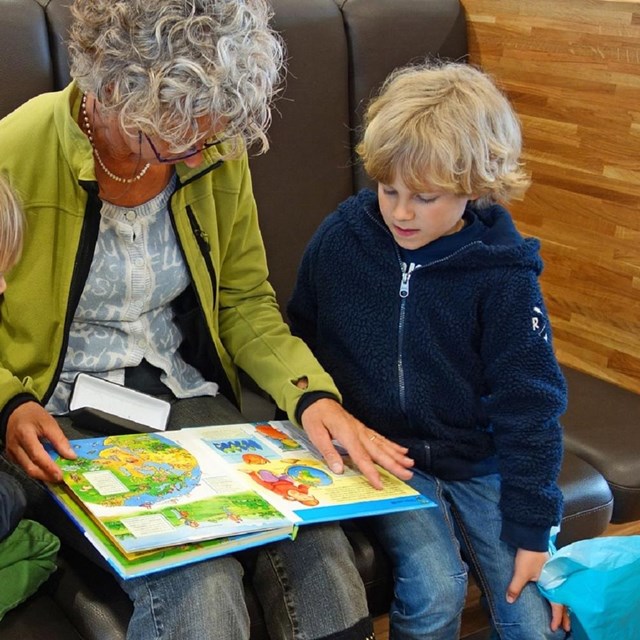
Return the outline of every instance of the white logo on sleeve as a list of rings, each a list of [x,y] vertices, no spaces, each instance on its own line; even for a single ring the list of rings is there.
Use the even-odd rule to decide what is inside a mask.
[[[532,330],[546,341],[548,341],[547,321],[540,307],[534,306],[533,309],[534,314],[532,317]]]

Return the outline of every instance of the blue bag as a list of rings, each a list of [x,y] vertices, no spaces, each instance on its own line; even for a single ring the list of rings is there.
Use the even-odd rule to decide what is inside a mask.
[[[640,536],[620,536],[616,537],[601,537],[572,543],[558,550],[545,564],[538,582],[538,586],[543,595],[550,601],[566,605],[570,610],[572,629],[572,639],[577,640],[637,640],[640,636]]]

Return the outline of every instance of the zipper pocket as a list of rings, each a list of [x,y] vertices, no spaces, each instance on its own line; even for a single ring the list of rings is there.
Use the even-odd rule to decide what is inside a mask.
[[[186,210],[192,231],[195,237],[202,256],[207,267],[212,287],[212,298],[215,304],[216,274],[211,256],[209,239],[207,234],[201,228],[191,207],[187,205]]]

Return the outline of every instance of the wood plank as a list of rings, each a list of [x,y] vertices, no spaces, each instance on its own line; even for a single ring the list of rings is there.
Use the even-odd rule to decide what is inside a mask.
[[[511,203],[512,214],[521,233],[540,237],[545,268],[541,279],[556,338],[556,349],[561,360],[640,394],[640,170],[640,0],[539,0],[533,4],[515,0],[462,0],[467,19],[471,62],[490,72],[511,99],[522,121],[525,150],[523,156],[534,183],[522,202]]]

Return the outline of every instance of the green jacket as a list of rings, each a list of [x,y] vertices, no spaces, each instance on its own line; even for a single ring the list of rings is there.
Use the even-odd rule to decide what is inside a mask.
[[[91,145],[76,123],[82,95],[73,82],[64,91],[37,96],[0,121],[0,170],[5,174],[23,202],[28,228],[22,260],[7,276],[7,289],[0,307],[0,425],[4,426],[11,410],[33,397],[45,405],[53,391],[64,360],[69,328],[90,268],[98,232],[100,207]],[[185,337],[182,352],[186,360],[198,367],[205,377],[218,383],[223,394],[239,404],[238,367],[244,370],[294,420],[296,406],[303,393],[320,391],[340,397],[332,380],[301,341],[291,335],[280,314],[268,274],[246,154],[236,160],[222,161],[215,146],[205,151],[203,164],[193,170],[182,164],[176,166],[178,182],[169,204],[173,226],[192,279],[192,285],[175,303],[176,319]],[[293,382],[305,376],[310,381],[306,392],[299,390]]]

